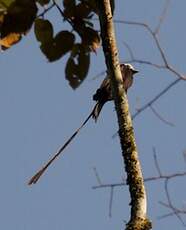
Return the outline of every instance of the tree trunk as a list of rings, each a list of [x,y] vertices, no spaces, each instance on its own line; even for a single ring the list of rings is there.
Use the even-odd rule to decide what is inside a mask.
[[[135,141],[134,133],[132,123],[127,97],[122,83],[122,77],[120,69],[120,65],[118,56],[118,52],[116,44],[115,34],[112,20],[112,16],[110,4],[110,0],[103,0],[101,1],[97,0],[102,41],[103,49],[105,57],[105,61],[111,78],[111,83],[114,100],[118,119],[119,129],[119,134],[122,151],[122,155],[124,160],[125,169],[127,173],[127,184],[129,185],[129,189],[131,198],[131,213],[130,220],[127,225],[126,230],[136,230],[149,229],[151,228],[151,224],[147,217],[147,202],[145,189],[140,163],[138,157],[137,147]]]

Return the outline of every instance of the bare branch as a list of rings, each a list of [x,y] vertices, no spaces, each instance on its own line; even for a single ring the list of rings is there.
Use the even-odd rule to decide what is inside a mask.
[[[164,186],[167,199],[169,208],[173,211],[174,215],[178,218],[183,225],[185,225],[185,224],[180,215],[179,214],[178,210],[173,206],[169,192],[168,187],[168,183],[169,179],[166,179],[164,183]]]
[[[134,56],[133,52],[131,48],[127,42],[123,41],[124,46],[126,47],[129,53],[130,57],[130,58],[134,60],[135,59]]]
[[[68,21],[69,24],[73,27],[74,27],[74,25],[72,21],[68,18],[67,18],[62,10],[58,4],[57,2],[56,4],[56,0],[52,0],[53,4],[54,4],[61,15],[64,19],[64,20]]]
[[[115,187],[111,186],[110,196],[109,205],[109,216],[111,219],[112,215],[112,210],[113,200],[114,192],[114,188]]]
[[[132,120],[133,120],[141,113],[150,107],[165,94],[174,86],[179,83],[182,79],[183,78],[178,78],[172,82],[167,86],[158,94],[152,99],[141,107],[137,109],[136,108],[136,112],[132,115]],[[118,132],[117,132],[113,134],[112,138],[115,138],[118,134]]]
[[[163,95],[170,89],[182,80],[181,78],[177,78],[177,79],[173,81],[158,94],[151,100],[143,106],[141,108],[137,109],[137,110],[132,116],[133,119],[135,119],[138,115],[149,107],[153,104]]]
[[[160,177],[162,176],[162,174],[157,158],[157,156],[155,147],[153,147],[153,154],[155,165],[156,168]]]
[[[179,214],[181,214],[185,215],[186,214],[186,210],[182,209],[177,209],[179,208],[174,207],[174,211],[171,212],[158,217],[158,219],[161,219],[175,215],[175,212]],[[161,204],[163,206],[172,210],[172,206],[171,208],[170,205],[165,203],[161,201],[158,203]],[[184,226],[186,226],[184,222],[181,221]]]
[[[134,59],[127,60],[127,62],[132,63],[136,63],[148,65],[152,66],[159,69],[166,69],[165,65],[159,64],[154,63],[150,61],[137,59],[136,58]]]
[[[180,177],[186,176],[186,171],[182,171],[184,172],[180,172],[171,174],[168,175],[164,174],[160,176],[158,175],[159,176],[148,177],[143,180],[146,182],[151,182],[160,180],[171,179],[175,178]],[[118,187],[125,186],[128,184],[125,182],[121,182],[119,183],[107,183],[99,185],[93,186],[92,185],[92,189],[106,188],[110,188],[111,186]]]
[[[139,26],[145,28],[151,35],[159,51],[165,66],[168,68],[168,64],[167,59],[158,39],[157,34],[155,34],[148,24],[140,22],[132,21],[116,20],[113,22],[126,24],[128,25]]]
[[[183,151],[183,156],[185,164],[186,164],[186,150]]]
[[[159,175],[158,176],[150,177],[144,179],[145,182],[161,180],[164,180],[164,188],[168,203],[169,204],[167,204],[163,202],[158,202],[162,205],[172,210],[172,212],[159,217],[159,219],[175,215],[184,226],[185,226],[185,224],[180,214],[186,214],[186,210],[182,209],[179,209],[175,207],[174,206],[172,203],[168,188],[168,184],[169,180],[171,180],[175,178],[180,177],[186,176],[186,171],[183,172],[166,175],[162,173],[157,159],[156,149],[153,146],[153,153],[155,165]],[[124,181],[120,183],[100,184],[91,188],[95,189],[106,188],[110,188],[111,190],[111,192],[113,192],[112,190],[116,187],[124,186],[128,184]],[[111,213],[112,201],[111,197],[110,195],[109,209],[109,213]],[[113,197],[113,194],[111,194],[112,195]]]
[[[161,15],[160,16],[158,24],[154,32],[154,34],[158,34],[160,30],[160,28],[162,24],[165,19],[166,15],[167,14],[170,3],[170,0],[166,0],[165,2],[165,6],[164,7]]]
[[[52,5],[47,8],[44,9],[42,13],[37,16],[37,18],[42,17],[44,17],[45,14],[55,6],[55,4],[53,2]]]
[[[95,176],[99,185],[103,184],[102,183],[99,175],[97,171],[96,167],[93,168]]]
[[[134,227],[140,226],[144,226],[140,229],[151,229],[151,224],[147,217],[147,204],[146,193],[142,175],[141,166],[138,155],[134,134],[131,117],[129,110],[128,102],[127,98],[126,93],[122,85],[123,80],[122,79],[118,54],[114,29],[113,25],[111,8],[110,4],[110,0],[105,0],[103,1],[96,1],[98,8],[98,14],[100,23],[102,43],[104,53],[105,57],[105,60],[110,77],[112,91],[117,114],[119,129],[120,145],[121,143],[122,154],[127,174],[127,181],[129,188],[131,199],[131,211],[130,220],[127,225],[125,229],[137,229]]]
[[[163,117],[163,116],[158,113],[152,105],[148,106],[150,107],[152,111],[155,115],[155,116],[159,118],[159,120],[160,120],[164,123],[172,127],[176,126],[171,122],[167,120],[164,118]]]
[[[102,71],[90,79],[90,81],[95,80],[100,77],[102,76],[106,73],[105,69],[104,71]]]

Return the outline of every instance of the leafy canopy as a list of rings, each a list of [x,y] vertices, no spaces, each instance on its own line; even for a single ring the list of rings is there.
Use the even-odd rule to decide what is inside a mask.
[[[96,0],[63,0],[61,5],[56,0],[0,0],[0,45],[2,50],[6,50],[21,41],[22,36],[26,36],[34,24],[34,30],[36,39],[39,43],[40,50],[50,63],[58,60],[66,55],[69,55],[66,65],[65,74],[70,86],[75,89],[81,84],[87,75],[90,63],[90,53],[95,52],[100,46],[100,36],[97,30],[95,29],[91,19],[97,13]],[[60,30],[55,34],[52,22],[47,17],[48,12],[54,9],[57,9],[61,24],[67,22],[71,28],[70,30]],[[112,7],[114,10],[114,1],[112,0]]]

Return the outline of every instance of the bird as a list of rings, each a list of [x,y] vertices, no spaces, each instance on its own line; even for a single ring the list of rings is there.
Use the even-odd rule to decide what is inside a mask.
[[[98,88],[96,92],[93,96],[93,100],[97,102],[95,106],[92,111],[92,117],[95,121],[96,122],[103,107],[106,102],[113,100],[113,97],[111,88],[110,77],[108,73],[107,76],[105,78],[102,82],[99,88]],[[120,66],[123,82],[123,86],[126,93],[127,93],[127,90],[131,87],[133,82],[133,78],[134,74],[138,73],[139,71],[136,70],[131,64],[125,63],[126,64],[122,63],[124,64],[120,64]]]
[[[64,150],[70,143],[89,120],[92,117],[95,121],[96,122],[102,109],[102,108],[106,102],[113,100],[112,89],[111,91],[110,77],[108,73],[107,75],[96,92],[93,96],[93,100],[96,101],[96,105],[94,107],[91,111],[89,115],[81,125],[72,135],[59,149],[47,163],[39,170],[37,172],[33,177],[29,180],[28,185],[35,184],[43,174],[46,170],[54,161]],[[127,90],[132,86],[134,73],[135,74],[139,72],[130,64],[125,63],[121,64],[120,63],[121,74],[122,72],[123,86],[125,91],[127,94]]]

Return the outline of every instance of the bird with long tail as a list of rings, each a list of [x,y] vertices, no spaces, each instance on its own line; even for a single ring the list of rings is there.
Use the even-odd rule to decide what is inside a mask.
[[[61,155],[63,151],[75,137],[79,132],[85,125],[89,120],[92,117],[95,121],[96,122],[103,107],[106,102],[113,100],[112,90],[111,89],[110,77],[107,73],[107,75],[100,86],[97,90],[95,94],[93,96],[93,100],[97,102],[93,109],[89,115],[82,124],[73,134],[64,144],[44,166],[29,180],[28,185],[35,184],[43,174],[46,170],[59,155]],[[125,90],[126,94],[128,89],[132,86],[134,73],[135,74],[139,72],[130,64],[120,64],[120,66],[123,82],[123,86]]]

